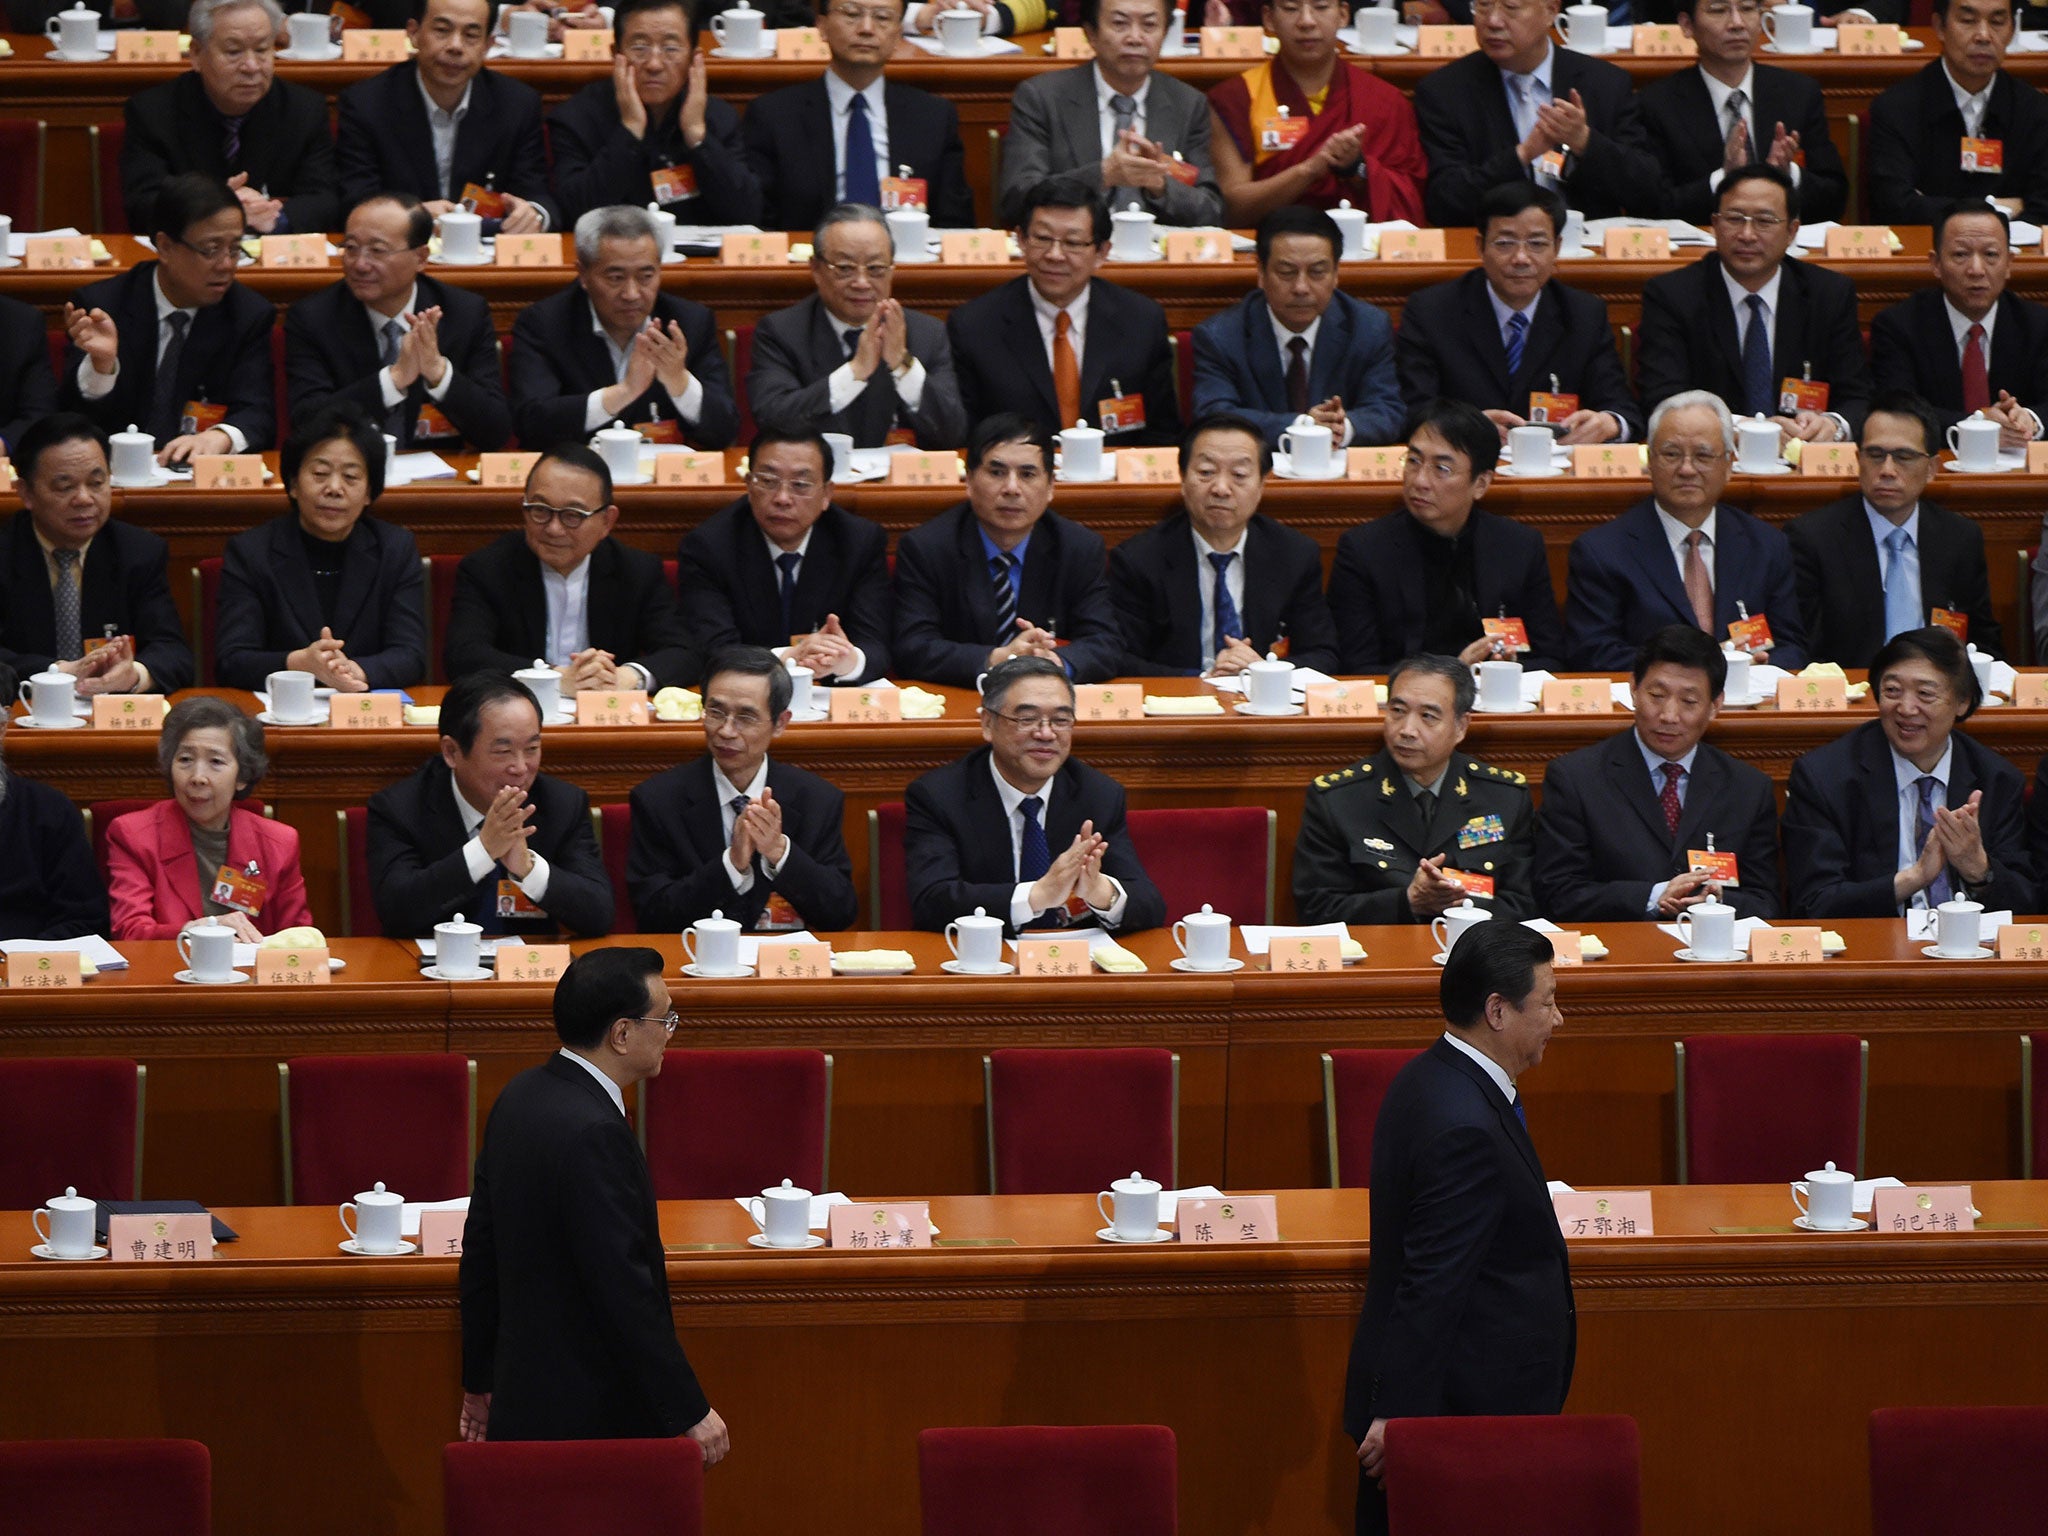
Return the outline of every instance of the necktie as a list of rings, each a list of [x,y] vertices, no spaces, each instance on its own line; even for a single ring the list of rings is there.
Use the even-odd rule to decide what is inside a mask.
[[[1986,408],[1990,403],[1987,362],[1984,347],[1984,332],[1981,324],[1973,323],[1968,328],[1961,361],[1962,383],[1962,402],[1965,412],[1974,412]]]
[[[856,354],[864,333],[865,327],[853,327],[846,332],[844,339],[847,358],[851,359]]]
[[[866,97],[857,93],[851,100],[845,140],[844,201],[879,207],[880,202],[879,177]]]
[[[1918,807],[1914,852],[1915,857],[1925,845],[1934,828],[1934,794],[1939,782],[1933,775],[1924,775],[1917,781]],[[1925,895],[1929,906],[1937,906],[1950,899],[1951,886],[1946,864],[1926,890]]]
[[[1921,627],[1918,597],[1907,577],[1906,565],[1907,553],[1913,542],[1905,527],[1891,529],[1886,538],[1887,557],[1884,581],[1884,608],[1887,640],[1904,631]]]
[[[779,568],[779,592],[782,614],[782,634],[786,637],[792,636],[794,631],[794,600],[798,566],[802,557],[797,552],[789,551],[777,554],[776,563]]]
[[[1289,410],[1298,414],[1305,413],[1310,409],[1306,338],[1295,336],[1288,341],[1289,358],[1285,379]]]
[[[1420,813],[1425,834],[1433,822],[1434,814],[1439,799],[1435,792],[1424,790],[1415,795],[1415,802]]]
[[[396,365],[405,332],[402,323],[395,317],[386,321],[382,328],[382,365],[388,368]],[[409,433],[405,430],[410,414],[408,402],[403,400],[387,414],[385,429],[400,439],[402,445],[408,441]]]
[[[736,794],[729,803],[730,808],[736,818],[745,811],[750,802],[747,796],[743,794]]]
[[[1706,569],[1701,549],[1705,541],[1704,532],[1694,529],[1684,540],[1686,551],[1682,570],[1685,589],[1698,627],[1712,635],[1714,631],[1714,591],[1712,581]]]
[[[239,162],[242,129],[244,120],[241,116],[223,119],[224,127],[223,153],[227,171],[231,175],[240,169]]]
[[[1007,645],[1015,637],[1016,593],[1010,574],[1016,563],[1016,556],[1006,552],[993,557],[989,564],[996,618],[994,642],[997,646]]]
[[[1681,764],[1667,761],[1662,767],[1664,782],[1660,796],[1660,804],[1670,832],[1674,837],[1677,833],[1682,814],[1682,805],[1679,792],[1680,781],[1685,771]]]
[[[1040,818],[1044,802],[1036,795],[1026,797],[1020,802],[1019,809],[1024,818],[1018,860],[1018,880],[1030,884],[1045,875],[1051,862],[1048,840]]]
[[[53,595],[54,631],[54,653],[57,660],[76,660],[82,657],[81,600],[77,575],[80,556],[76,549],[60,548],[52,551],[57,567],[57,580]]]
[[[1075,424],[1081,419],[1081,392],[1078,360],[1069,337],[1071,318],[1067,311],[1061,310],[1056,314],[1052,358],[1056,401],[1062,429]]]
[[[1513,1103],[1513,1109],[1526,1134],[1527,1128],[1527,1119],[1525,1103],[1518,1095]]]
[[[1745,300],[1749,314],[1742,345],[1742,371],[1746,410],[1749,415],[1766,416],[1773,413],[1775,398],[1771,385],[1771,340],[1765,321],[1765,305],[1760,295],[1750,294]]]
[[[1525,312],[1516,312],[1510,316],[1507,324],[1505,346],[1508,368],[1511,378],[1519,371],[1525,351],[1529,321]]]
[[[1727,131],[1724,137],[1732,137],[1738,124],[1746,126],[1748,99],[1745,91],[1738,89],[1731,93],[1726,106],[1728,117]],[[1758,159],[1757,148],[1752,134],[1748,144],[1748,158],[1753,163]],[[1613,14],[1610,10],[1610,23]]]
[[[1112,144],[1120,142],[1123,134],[1134,127],[1137,105],[1136,100],[1126,95],[1117,92],[1110,97],[1110,105],[1113,116]],[[1119,187],[1109,201],[1112,210],[1135,207],[1142,201],[1137,188]]]
[[[1215,587],[1213,606],[1215,651],[1221,652],[1228,638],[1244,638],[1244,631],[1236,604],[1229,591],[1227,576],[1231,564],[1236,558],[1236,552],[1209,552],[1208,559],[1214,569]]]
[[[179,398],[178,371],[187,328],[191,317],[182,310],[174,310],[165,318],[171,333],[157,362],[152,394],[150,428],[160,445],[179,434],[182,415],[182,403]]]

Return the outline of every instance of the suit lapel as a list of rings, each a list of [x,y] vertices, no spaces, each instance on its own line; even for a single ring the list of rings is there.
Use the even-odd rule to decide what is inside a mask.
[[[1245,638],[1262,650],[1273,642],[1259,637],[1278,637],[1280,599],[1275,571],[1279,557],[1273,546],[1278,542],[1271,526],[1255,514],[1249,526],[1242,560],[1244,600],[1240,606],[1240,616],[1246,633]]]
[[[119,333],[118,358],[120,369],[134,381],[130,409],[139,412],[149,412],[153,398],[159,328],[155,308],[155,285],[156,263],[152,260],[136,268],[126,294],[123,312],[118,318]]]
[[[1692,605],[1686,594],[1661,521],[1652,502],[1644,502],[1630,517],[1627,531],[1640,569],[1651,587],[1664,601],[1672,617],[1681,622],[1692,623],[1694,618]]]
[[[611,353],[605,338],[594,328],[595,316],[587,294],[579,285],[571,311],[573,332],[569,339],[570,348],[577,361],[577,373],[583,377],[610,380],[616,375]],[[628,413],[633,408],[629,402]]]
[[[1724,367],[1731,378],[1739,383],[1741,376],[1741,341],[1719,257],[1710,255],[1701,259],[1697,269],[1701,279],[1697,303],[1705,315],[1709,340],[1721,353]]]
[[[1732,843],[1734,829],[1714,826],[1730,778],[1724,760],[1702,743],[1695,756],[1692,770],[1686,784],[1686,794],[1677,834],[1672,840],[1675,850],[1682,851],[1704,843],[1706,834],[1713,834],[1725,844]]]
[[[2025,314],[2018,299],[2009,294],[2002,294],[1998,302],[1987,363],[1988,385],[1994,399],[2000,389],[2010,390],[2016,398],[2029,391],[2028,377],[2031,360],[2027,355],[2030,343]],[[1950,337],[1950,344],[1942,356],[1955,362],[1958,384],[1954,394],[1943,398],[1960,398],[1960,358]]]
[[[1018,615],[1042,627],[1056,620],[1060,552],[1054,514],[1048,511],[1035,526],[1026,551],[1018,591]]]
[[[346,640],[352,640],[362,628],[361,622],[375,590],[381,568],[380,543],[375,529],[359,521],[356,531],[346,546],[335,608],[335,633]]]
[[[387,109],[391,111],[398,138],[406,147],[413,161],[413,173],[418,185],[435,186],[439,175],[433,148],[433,140],[416,63],[391,77],[392,89],[388,94],[397,99],[386,101]],[[450,166],[458,166],[461,159],[461,133]],[[473,111],[465,116],[465,128],[477,115]],[[446,196],[449,188],[437,186],[438,195]]]
[[[1606,765],[1610,790],[1639,818],[1655,842],[1668,849],[1673,839],[1632,727],[1611,739]],[[1691,809],[1696,796],[1688,793],[1687,810]]]
[[[969,633],[974,636],[992,640],[995,627],[996,609],[988,558],[983,549],[979,526],[969,505],[963,503],[958,510],[959,522],[957,545],[961,574],[960,593],[969,621]]]
[[[1334,295],[1322,318],[1310,364],[1309,395],[1311,403],[1343,395],[1341,384],[1353,338],[1346,296],[1340,293]]]
[[[829,589],[840,564],[841,550],[829,508],[813,526],[804,559],[799,564],[793,606],[793,622],[807,626],[820,622],[829,605]],[[776,600],[779,605],[779,585],[776,589]]]
[[[1547,284],[1538,303],[1525,346],[1522,368],[1509,383],[1509,408],[1514,409],[1517,403],[1526,404],[1526,394],[1540,384],[1545,390],[1553,387],[1553,357],[1566,338],[1566,322],[1558,283]]]
[[[1167,602],[1170,633],[1195,637],[1195,666],[1201,663],[1199,636],[1203,617],[1199,568],[1192,529],[1183,512],[1175,515],[1164,528],[1160,543],[1159,562]]]
[[[1807,343],[1807,312],[1805,271],[1796,258],[1788,257],[1783,261],[1774,324],[1772,388],[1775,392],[1780,379],[1801,377],[1812,360]]]
[[[1499,1118],[1506,1139],[1512,1144],[1539,1185],[1545,1185],[1544,1174],[1521,1116],[1485,1070],[1454,1045],[1440,1041],[1436,1047],[1443,1059],[1472,1081]]]
[[[1858,737],[1857,752],[1860,787],[1874,844],[1864,855],[1869,866],[1894,867],[1900,826],[1899,788],[1889,745],[1880,727],[1874,723],[1865,728],[1870,734]]]
[[[1058,402],[1045,341],[1040,331],[1030,295],[1029,278],[1018,278],[1005,294],[1002,320],[1010,359],[1020,365],[1025,376],[1037,392],[1050,420],[1058,417]],[[1091,331],[1099,319],[1099,307],[1091,296],[1090,311]],[[1084,387],[1084,415],[1092,419],[1093,411],[1087,407]]]
[[[994,783],[990,749],[983,747],[970,756],[965,767],[964,810],[973,842],[970,848],[962,851],[962,877],[968,880],[1015,881],[1016,861],[1012,851],[1011,830]]]
[[[1479,363],[1485,368],[1499,398],[1512,404],[1511,381],[1504,347],[1488,293],[1488,286],[1483,271],[1475,271],[1463,280],[1462,306],[1467,340]],[[1550,306],[1541,305],[1538,313]]]
[[[288,512],[274,530],[271,542],[270,559],[273,575],[284,603],[298,632],[309,637],[318,634],[322,624],[316,585],[300,542],[296,513]],[[346,629],[340,631],[344,639],[349,637]]]
[[[24,509],[16,514],[12,522],[11,578],[9,596],[15,612],[0,617],[22,642],[16,649],[42,650],[54,630],[54,614],[48,564],[34,535],[31,513]]]
[[[1283,403],[1287,399],[1284,372],[1269,310],[1262,295],[1254,294],[1244,305],[1242,342],[1243,353],[1253,374],[1259,398]]]
[[[546,644],[547,603],[540,561],[522,541],[513,558],[514,615],[524,642],[517,648],[520,653],[538,656]],[[607,616],[601,606],[600,563],[595,553],[592,560],[586,610],[588,617],[587,628],[592,644],[603,644],[597,639],[598,625]]]
[[[679,818],[696,854],[707,861],[717,858],[726,845],[722,812],[712,775],[713,766],[708,756],[698,759],[682,777],[678,808]]]

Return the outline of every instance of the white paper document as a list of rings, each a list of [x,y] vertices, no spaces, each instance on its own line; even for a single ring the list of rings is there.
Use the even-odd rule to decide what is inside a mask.
[[[465,1196],[436,1202],[406,1202],[402,1204],[401,1219],[401,1237],[416,1237],[420,1231],[422,1211],[458,1211],[467,1212],[471,1199]]]
[[[47,952],[76,952],[100,971],[126,969],[129,962],[104,938],[96,934],[60,940],[13,940],[0,942],[0,954]]]
[[[421,451],[393,455],[386,485],[394,486],[425,481],[456,478],[456,468],[433,452]]]
[[[1348,926],[1342,922],[1329,922],[1324,924],[1284,926],[1239,925],[1247,951],[1254,955],[1267,954],[1273,939],[1333,936],[1341,940],[1350,937]]]
[[[1206,1184],[1177,1190],[1162,1190],[1159,1196],[1159,1226],[1166,1227],[1174,1225],[1177,1219],[1177,1205],[1182,1198],[1221,1198],[1223,1192],[1215,1186]]]
[[[1905,916],[1907,938],[1912,941],[1934,942],[1937,938],[1938,916],[1933,908],[1907,909]],[[1998,929],[2015,921],[2013,910],[2006,910],[1982,913],[1979,919],[1979,944],[1985,946],[1996,946]]]

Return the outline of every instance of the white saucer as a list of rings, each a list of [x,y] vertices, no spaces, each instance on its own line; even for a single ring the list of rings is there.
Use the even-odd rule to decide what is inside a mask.
[[[103,62],[111,56],[109,52],[96,50],[86,54],[72,54],[59,49],[52,49],[47,56],[49,59],[67,63],[81,63],[86,64]]]
[[[653,484],[653,477],[651,472],[635,472],[634,474],[623,476],[613,475],[613,484],[620,487],[635,486],[645,486]]]
[[[1731,473],[1758,476],[1769,476],[1790,475],[1794,470],[1789,462],[1779,460],[1768,464],[1752,467],[1738,463],[1732,467]]]
[[[1439,966],[1443,966],[1447,960],[1447,952],[1440,951],[1435,953],[1430,957],[1433,964]]]
[[[473,981],[487,979],[493,976],[494,971],[480,967],[466,971],[445,971],[437,965],[430,965],[422,968],[421,975],[431,979],[454,982],[459,981]]]
[[[1254,708],[1247,702],[1239,702],[1232,707],[1236,713],[1257,717],[1276,718],[1299,716],[1305,713],[1305,706],[1291,704],[1284,709],[1270,710]]]
[[[1139,1244],[1154,1244],[1172,1240],[1174,1234],[1162,1228],[1155,1228],[1152,1233],[1142,1237],[1132,1238],[1117,1236],[1113,1227],[1106,1227],[1097,1231],[1096,1236],[1101,1240],[1114,1243]]]
[[[683,973],[697,979],[738,979],[754,976],[754,967],[742,967],[729,971],[712,971],[706,970],[693,963],[682,966]]]
[[[1942,471],[1948,473],[1973,475],[2010,473],[2023,471],[2026,467],[2024,462],[2014,462],[2002,460],[1989,468],[1966,468],[1957,461],[1943,462],[1939,467]]]
[[[916,965],[883,968],[865,967],[841,967],[836,954],[831,967],[834,975],[862,977],[895,977],[913,973]]]
[[[829,719],[829,709],[814,709],[800,713],[792,712],[791,723],[820,723]]]
[[[1061,483],[1082,484],[1095,484],[1112,482],[1116,479],[1115,454],[1112,450],[1104,453],[1102,470],[1096,475],[1078,475],[1061,468],[1056,471],[1055,480]]]
[[[1711,958],[1695,954],[1690,947],[1681,947],[1674,952],[1674,958],[1682,962],[1716,964],[1743,963],[1748,962],[1751,958],[1748,954],[1739,952],[1729,956],[1717,958]]]
[[[355,1239],[341,1240],[338,1245],[340,1250],[353,1256],[386,1258],[403,1256],[419,1252],[418,1243],[402,1239],[399,1248],[394,1251],[373,1253],[360,1247]]]
[[[1979,945],[1969,952],[1957,954],[1943,953],[1937,945],[1922,946],[1920,953],[1931,959],[1953,961],[1977,960],[1994,957],[1995,951],[1991,948]]]
[[[1354,56],[1383,58],[1405,56],[1415,51],[1412,47],[1397,42],[1387,48],[1366,48],[1354,42],[1346,44],[1347,51]]]
[[[1773,42],[1766,41],[1762,45],[1761,51],[1794,58],[1814,57],[1830,51],[1818,46],[1805,49],[1795,50],[1782,48]]]
[[[317,63],[334,62],[341,59],[343,50],[338,46],[331,46],[328,50],[317,53],[306,53],[291,49],[280,51],[275,55],[277,62],[302,63]]]
[[[992,968],[968,968],[956,959],[950,959],[941,963],[941,970],[950,974],[972,976],[992,977],[1013,974],[1016,968],[1013,963],[1005,961]]]
[[[1566,475],[1568,467],[1560,466],[1554,459],[1552,465],[1541,469],[1523,469],[1504,462],[1496,467],[1496,473],[1516,478],[1560,478]]]
[[[173,483],[174,476],[159,472],[144,480],[112,480],[113,488],[118,490],[135,489],[160,489]]]
[[[1538,702],[1524,700],[1515,707],[1504,709],[1492,709],[1475,704],[1473,712],[1477,714],[1492,715],[1518,715],[1537,712],[1539,708]]]
[[[258,713],[256,717],[259,722],[267,725],[292,728],[324,727],[330,724],[330,718],[317,716],[301,719],[283,719],[266,710]]]
[[[89,724],[89,719],[74,715],[60,723],[48,723],[38,720],[31,715],[24,715],[14,722],[18,726],[36,729],[47,729],[62,730],[79,728]]]
[[[1291,455],[1277,451],[1273,456],[1273,474],[1280,478],[1304,481],[1341,481],[1347,477],[1346,462],[1340,458],[1327,473],[1316,475],[1299,472],[1294,469]]]
[[[710,57],[721,60],[744,61],[761,61],[776,58],[776,52],[772,46],[768,48],[742,52],[723,46],[716,46],[710,52]]]
[[[809,1250],[824,1246],[827,1239],[823,1234],[807,1233],[802,1245],[787,1245],[771,1243],[765,1233],[757,1233],[747,1236],[747,1243],[757,1248],[789,1252]]]
[[[1213,967],[1193,965],[1185,956],[1176,956],[1169,961],[1171,968],[1187,973],[1198,974],[1226,974],[1243,968],[1245,960],[1232,956],[1225,965]]]
[[[911,254],[897,253],[894,257],[895,263],[899,265],[910,265],[937,264],[942,259],[939,255],[933,252],[928,251],[923,254]]]
[[[480,266],[493,264],[495,258],[492,253],[486,252],[471,258],[453,258],[444,254],[431,257],[431,264],[457,266]]]
[[[106,1258],[109,1252],[108,1247],[95,1245],[87,1255],[60,1255],[52,1251],[47,1244],[39,1243],[31,1247],[30,1252],[35,1258],[55,1262],[87,1262]]]
[[[1163,249],[1155,248],[1146,254],[1134,256],[1114,254],[1113,250],[1106,260],[1116,263],[1136,263],[1159,262],[1165,259]]]
[[[1814,1226],[1807,1216],[1802,1215],[1793,1217],[1792,1225],[1801,1230],[1818,1233],[1837,1234],[1867,1230],[1871,1223],[1861,1218],[1852,1218],[1854,1225],[1844,1228]]]
[[[1723,697],[1722,708],[1750,708],[1759,706],[1774,699],[1774,695],[1759,692],[1736,698]]]
[[[226,981],[216,982],[203,982],[191,969],[182,969],[174,973],[174,979],[181,983],[204,985],[236,985],[254,982],[250,974],[234,970]]]
[[[9,256],[0,256],[0,268],[14,268],[23,265],[24,258]]]

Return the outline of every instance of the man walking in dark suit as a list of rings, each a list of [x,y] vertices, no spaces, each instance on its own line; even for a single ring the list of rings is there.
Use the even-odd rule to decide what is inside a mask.
[[[1633,674],[1633,728],[1553,760],[1546,769],[1536,841],[1536,886],[1540,910],[1561,922],[1670,920],[1709,897],[1728,902],[1742,915],[1774,920],[1781,908],[1776,799],[1768,776],[1702,740],[1721,705],[1727,663],[1718,645],[1694,627],[1673,624],[1652,634],[1638,654]],[[1725,856],[1726,866],[1694,858],[1694,850]]]
[[[466,1440],[578,1440],[688,1436],[702,1448],[706,1466],[722,1460],[730,1447],[726,1425],[709,1403],[676,1337],[655,1196],[644,1156],[625,1117],[624,1092],[661,1072],[665,1047],[677,1024],[659,952],[642,946],[599,949],[575,959],[556,985],[552,1011],[561,1048],[547,1062],[518,1076],[502,1091],[492,1109],[474,1174],[459,1271],[463,1349],[460,1436]]]
[[[1982,531],[1976,522],[1923,498],[1935,468],[1936,437],[1926,403],[1911,395],[1879,395],[1866,420],[1858,460],[1859,492],[1802,515],[1786,525],[1811,657],[1850,668],[1867,668],[1876,652],[1897,634],[1935,624],[1951,629],[1981,652],[2003,658],[2003,637],[1991,606]]]
[[[1372,1264],[1346,1377],[1343,1429],[1359,1446],[1358,1532],[1385,1532],[1384,1435],[1389,1419],[1432,1416],[1557,1414],[1565,1407],[1576,1356],[1576,1323],[1568,1253],[1530,1132],[1517,1080],[1539,1064],[1561,1020],[1549,938],[1513,922],[1480,923],[1460,939],[1444,965],[1439,998],[1448,1027],[1440,1039],[1397,1074],[1380,1109],[1373,1140],[1371,1191]]]
[[[631,792],[632,830],[627,872],[637,924],[646,931],[678,931],[719,910],[752,931],[849,930],[858,920],[858,901],[842,836],[843,795],[824,778],[771,758],[770,747],[790,721],[791,676],[771,652],[756,646],[734,646],[712,656],[703,690],[706,754],[644,781]]]
[[[980,716],[985,747],[913,781],[906,792],[905,864],[914,924],[922,930],[941,931],[952,920],[980,909],[1005,921],[1007,932],[1087,925],[1122,934],[1160,926],[1166,919],[1163,899],[1141,866],[1125,827],[1125,791],[1111,778],[1071,758],[1075,720],[1073,684],[1055,663],[1041,656],[1020,656],[993,667],[983,681]]]

